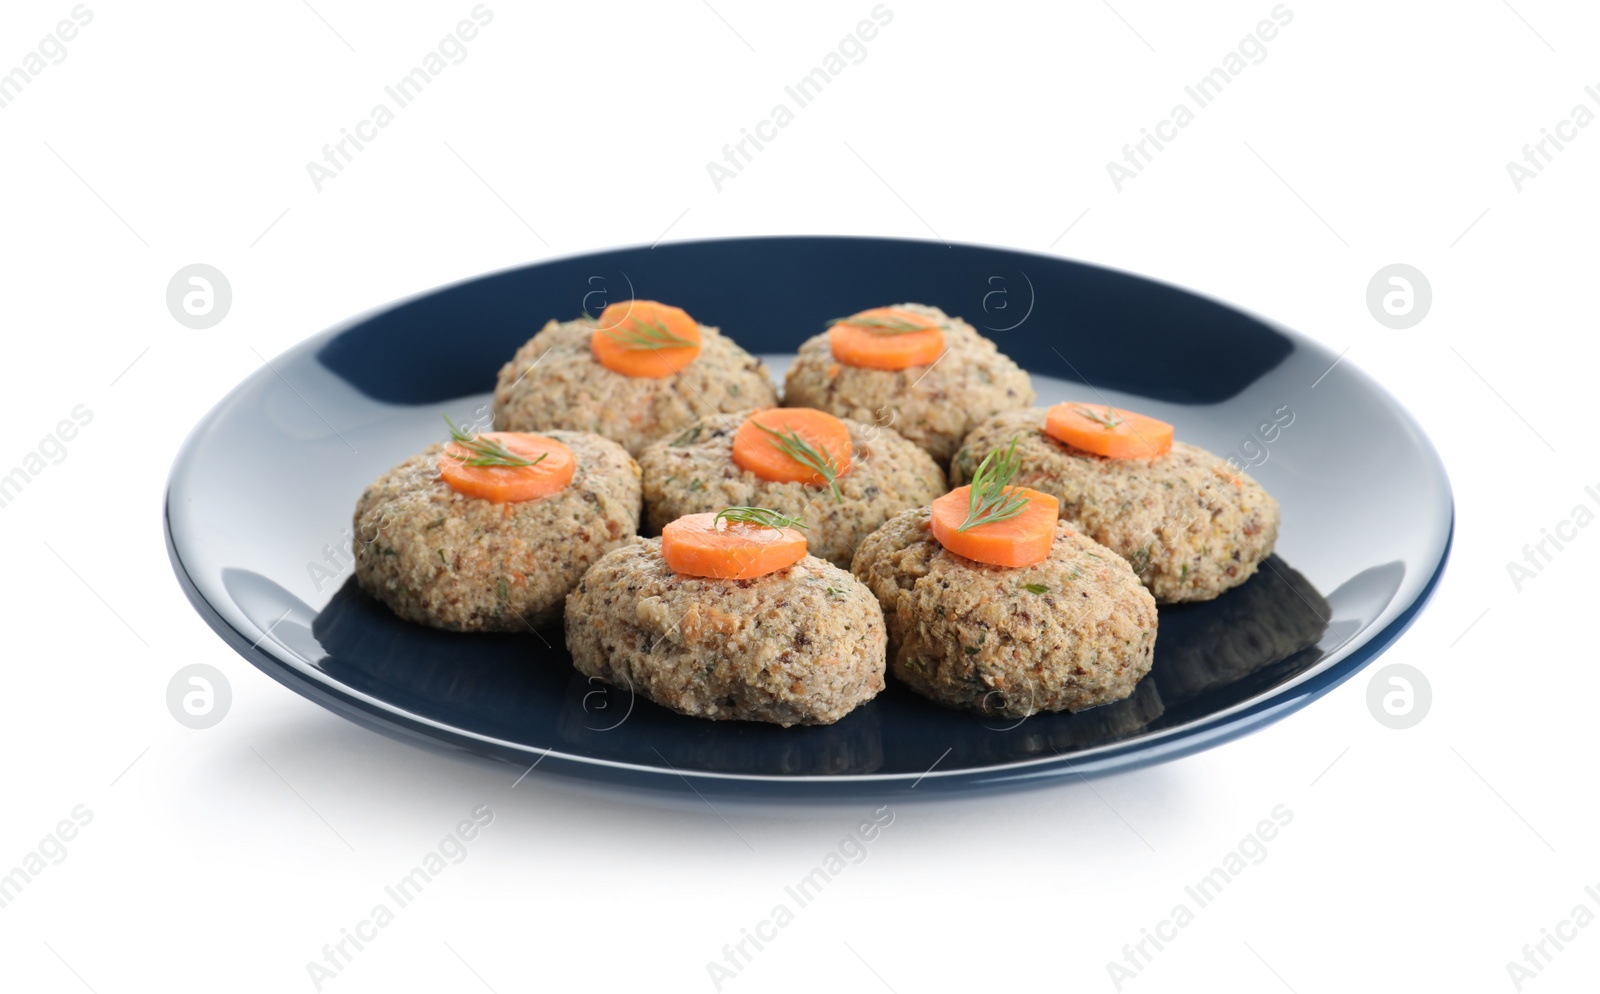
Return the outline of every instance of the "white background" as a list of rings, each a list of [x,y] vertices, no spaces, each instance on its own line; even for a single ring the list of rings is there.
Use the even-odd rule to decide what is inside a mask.
[[[299,339],[384,301],[489,270],[620,244],[760,233],[860,233],[1000,244],[1109,264],[1197,288],[1312,334],[1389,387],[1428,429],[1449,468],[1458,504],[1455,554],[1431,607],[1387,657],[1427,673],[1434,707],[1413,730],[1384,729],[1366,709],[1366,672],[1291,719],[1228,746],[1135,774],[999,797],[893,804],[895,823],[724,990],[1115,990],[1106,969],[1278,804],[1294,821],[1125,991],[1515,990],[1506,967],[1600,883],[1593,800],[1594,612],[1600,529],[1588,528],[1518,593],[1505,567],[1600,485],[1594,437],[1597,127],[1589,127],[1518,193],[1504,167],[1600,85],[1595,7],[1536,0],[1417,4],[1289,2],[1295,18],[1219,98],[1119,194],[1105,165],[1158,120],[1274,6],[1269,1],[942,5],[889,0],[895,18],[831,87],[719,194],[704,167],[870,13],[870,0],[771,5],[742,0],[528,5],[492,0],[493,24],[322,193],[304,171],[471,10],[471,1],[194,3],[91,4],[95,20],[0,116],[0,278],[5,306],[0,466],[15,466],[78,403],[95,419],[0,516],[6,558],[0,871],[18,863],[78,804],[94,819],[0,916],[0,989],[23,991],[311,991],[306,968],[476,805],[497,816],[470,849],[324,990],[713,990],[705,965],[762,918],[874,805],[758,809],[602,791],[403,746],[360,730],[271,682],[226,649],[187,605],[167,565],[159,518],[166,472],[187,430],[233,385]],[[171,674],[194,661],[219,666],[234,686],[233,711],[213,730],[181,728],[163,703]],[[233,311],[210,331],[179,326],[163,302],[168,278],[193,261],[217,266],[232,280]],[[1393,261],[1418,266],[1433,284],[1433,311],[1414,329],[1388,330],[1366,311],[1367,280]],[[19,64],[73,4],[12,0],[0,8],[0,71]],[[1524,990],[1589,990],[1600,971],[1600,927],[1588,926]]]

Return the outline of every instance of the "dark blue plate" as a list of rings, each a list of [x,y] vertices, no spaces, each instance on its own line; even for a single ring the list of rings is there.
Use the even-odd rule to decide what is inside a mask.
[[[1435,586],[1448,554],[1453,526],[1452,496],[1440,459],[1413,419],[1378,385],[1319,345],[1266,321],[1169,285],[1060,259],[991,248],[895,240],[822,237],[721,240],[614,251],[532,265],[431,292],[317,336],[273,360],[209,412],[184,445],[170,478],[165,520],[172,565],[197,611],[245,658],[293,690],[364,724],[560,772],[653,785],[685,776],[701,789],[838,792],[992,786],[1119,770],[1180,756],[1254,729],[1300,708],[1353,674],[1407,628]],[[1086,712],[1005,722],[942,709],[894,687],[831,727],[795,729],[685,718],[574,673],[559,629],[513,636],[459,636],[401,622],[361,593],[350,578],[348,547],[353,504],[366,483],[440,436],[441,410],[465,420],[485,406],[499,366],[550,317],[569,318],[630,296],[673,301],[767,359],[779,376],[796,346],[830,318],[890,302],[923,301],[968,318],[1033,375],[1043,405],[1075,395],[1127,405],[1177,424],[1178,437],[1236,458],[1279,499],[1284,520],[1277,554],[1255,578],[1211,603],[1162,609],[1154,669],[1128,701]]]

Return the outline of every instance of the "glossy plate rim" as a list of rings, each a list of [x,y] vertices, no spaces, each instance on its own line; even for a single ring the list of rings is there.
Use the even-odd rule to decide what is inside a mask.
[[[222,615],[188,569],[173,533],[173,481],[199,441],[254,382],[271,376],[284,357],[317,351],[344,331],[412,302],[505,273],[535,269],[545,264],[646,248],[641,245],[611,247],[542,259],[448,282],[370,309],[296,343],[230,389],[191,429],[176,453],[163,496],[162,523],[168,558],[186,598],[209,627],[240,656],[282,685],[361,726],[416,745],[443,746],[512,763],[530,763],[550,773],[639,787],[671,788],[676,782],[716,792],[771,796],[838,795],[928,787],[928,791],[1020,787],[1052,783],[1064,776],[1101,776],[1162,763],[1217,746],[1264,727],[1304,707],[1343,683],[1390,647],[1409,628],[1430,601],[1449,562],[1455,531],[1454,497],[1446,469],[1430,438],[1398,399],[1358,366],[1346,365],[1344,375],[1358,377],[1368,391],[1386,400],[1419,440],[1449,511],[1441,546],[1427,578],[1403,604],[1398,592],[1380,616],[1297,678],[1190,723],[1072,753],[941,772],[936,760],[927,772],[785,775],[721,772],[629,763],[494,738],[413,714],[325,676],[318,680],[273,654]],[[1070,264],[1160,285],[1250,317],[1332,363],[1338,356],[1317,341],[1270,318],[1177,283],[1113,267],[999,245],[854,235],[772,235],[680,240],[670,245],[843,239],[890,244],[936,245],[1031,256],[1043,264]]]

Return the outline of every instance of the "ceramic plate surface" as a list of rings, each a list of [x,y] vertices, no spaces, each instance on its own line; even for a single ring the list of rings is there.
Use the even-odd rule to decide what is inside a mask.
[[[542,263],[434,291],[314,337],[273,360],[230,393],[191,433],[171,473],[166,508],[168,548],[179,579],[200,614],[241,655],[288,687],[346,716],[390,733],[428,739],[556,772],[641,784],[766,793],[934,790],[1017,784],[1131,768],[1204,749],[1289,714],[1349,677],[1391,643],[1419,612],[1445,565],[1453,529],[1452,494],[1438,455],[1413,419],[1381,387],[1330,351],[1295,333],[1212,300],[1139,277],[1053,258],[985,247],[880,239],[818,237],[722,240],[620,250]],[[441,437],[441,411],[465,422],[486,406],[499,367],[550,318],[568,319],[629,296],[673,302],[764,358],[780,378],[796,347],[831,318],[891,302],[922,301],[964,317],[1032,374],[1041,403],[1100,396],[1176,424],[1178,438],[1236,458],[1280,501],[1283,523],[1276,553],[1253,579],[1210,603],[1161,609],[1154,669],[1127,701],[1077,714],[993,720],[939,708],[895,686],[831,727],[790,728],[687,718],[575,674],[558,629],[519,635],[458,635],[401,622],[356,589],[346,555],[355,498],[380,473]]]

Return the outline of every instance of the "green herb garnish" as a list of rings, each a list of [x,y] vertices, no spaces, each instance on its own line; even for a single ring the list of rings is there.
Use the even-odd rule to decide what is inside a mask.
[[[1048,593],[1050,589],[1048,586],[1036,583],[1020,584],[1021,588],[1037,595],[1042,595]]]
[[[976,526],[1008,520],[1022,513],[1028,503],[1028,498],[1017,495],[1020,488],[1009,485],[1021,463],[1015,452],[1018,437],[1014,436],[1007,451],[1003,454],[997,449],[986,456],[973,475],[969,493],[969,512],[965,521],[957,528],[957,532],[965,532]]]
[[[827,449],[818,450],[791,428],[786,432],[781,432],[754,421],[756,427],[770,436],[772,445],[791,458],[815,471],[832,491],[838,503],[844,502],[836,481],[839,472],[837,464]]]
[[[748,506],[732,506],[719,511],[713,518],[713,529],[719,521],[725,520],[731,523],[753,524],[776,529],[792,527],[804,530],[808,528],[802,520],[768,508]]]
[[[1113,430],[1118,426],[1125,423],[1125,420],[1115,413],[1114,409],[1106,404],[1104,417],[1081,405],[1074,405],[1074,411],[1087,419],[1099,424],[1108,431]]]
[[[894,335],[933,330],[936,326],[919,324],[909,321],[888,317],[857,317],[832,319],[827,324],[829,328],[841,324],[862,328],[877,334]]]
[[[632,350],[657,350],[669,348],[697,347],[699,343],[672,333],[662,321],[647,322],[637,317],[630,317],[632,326],[624,330],[620,325],[599,329],[603,333],[626,348]]]
[[[497,440],[486,438],[479,434],[469,433],[457,425],[445,413],[444,418],[450,428],[452,440],[458,445],[472,454],[471,458],[462,460],[463,465],[470,467],[524,467],[536,465],[549,454],[543,453],[531,460],[514,454]]]

